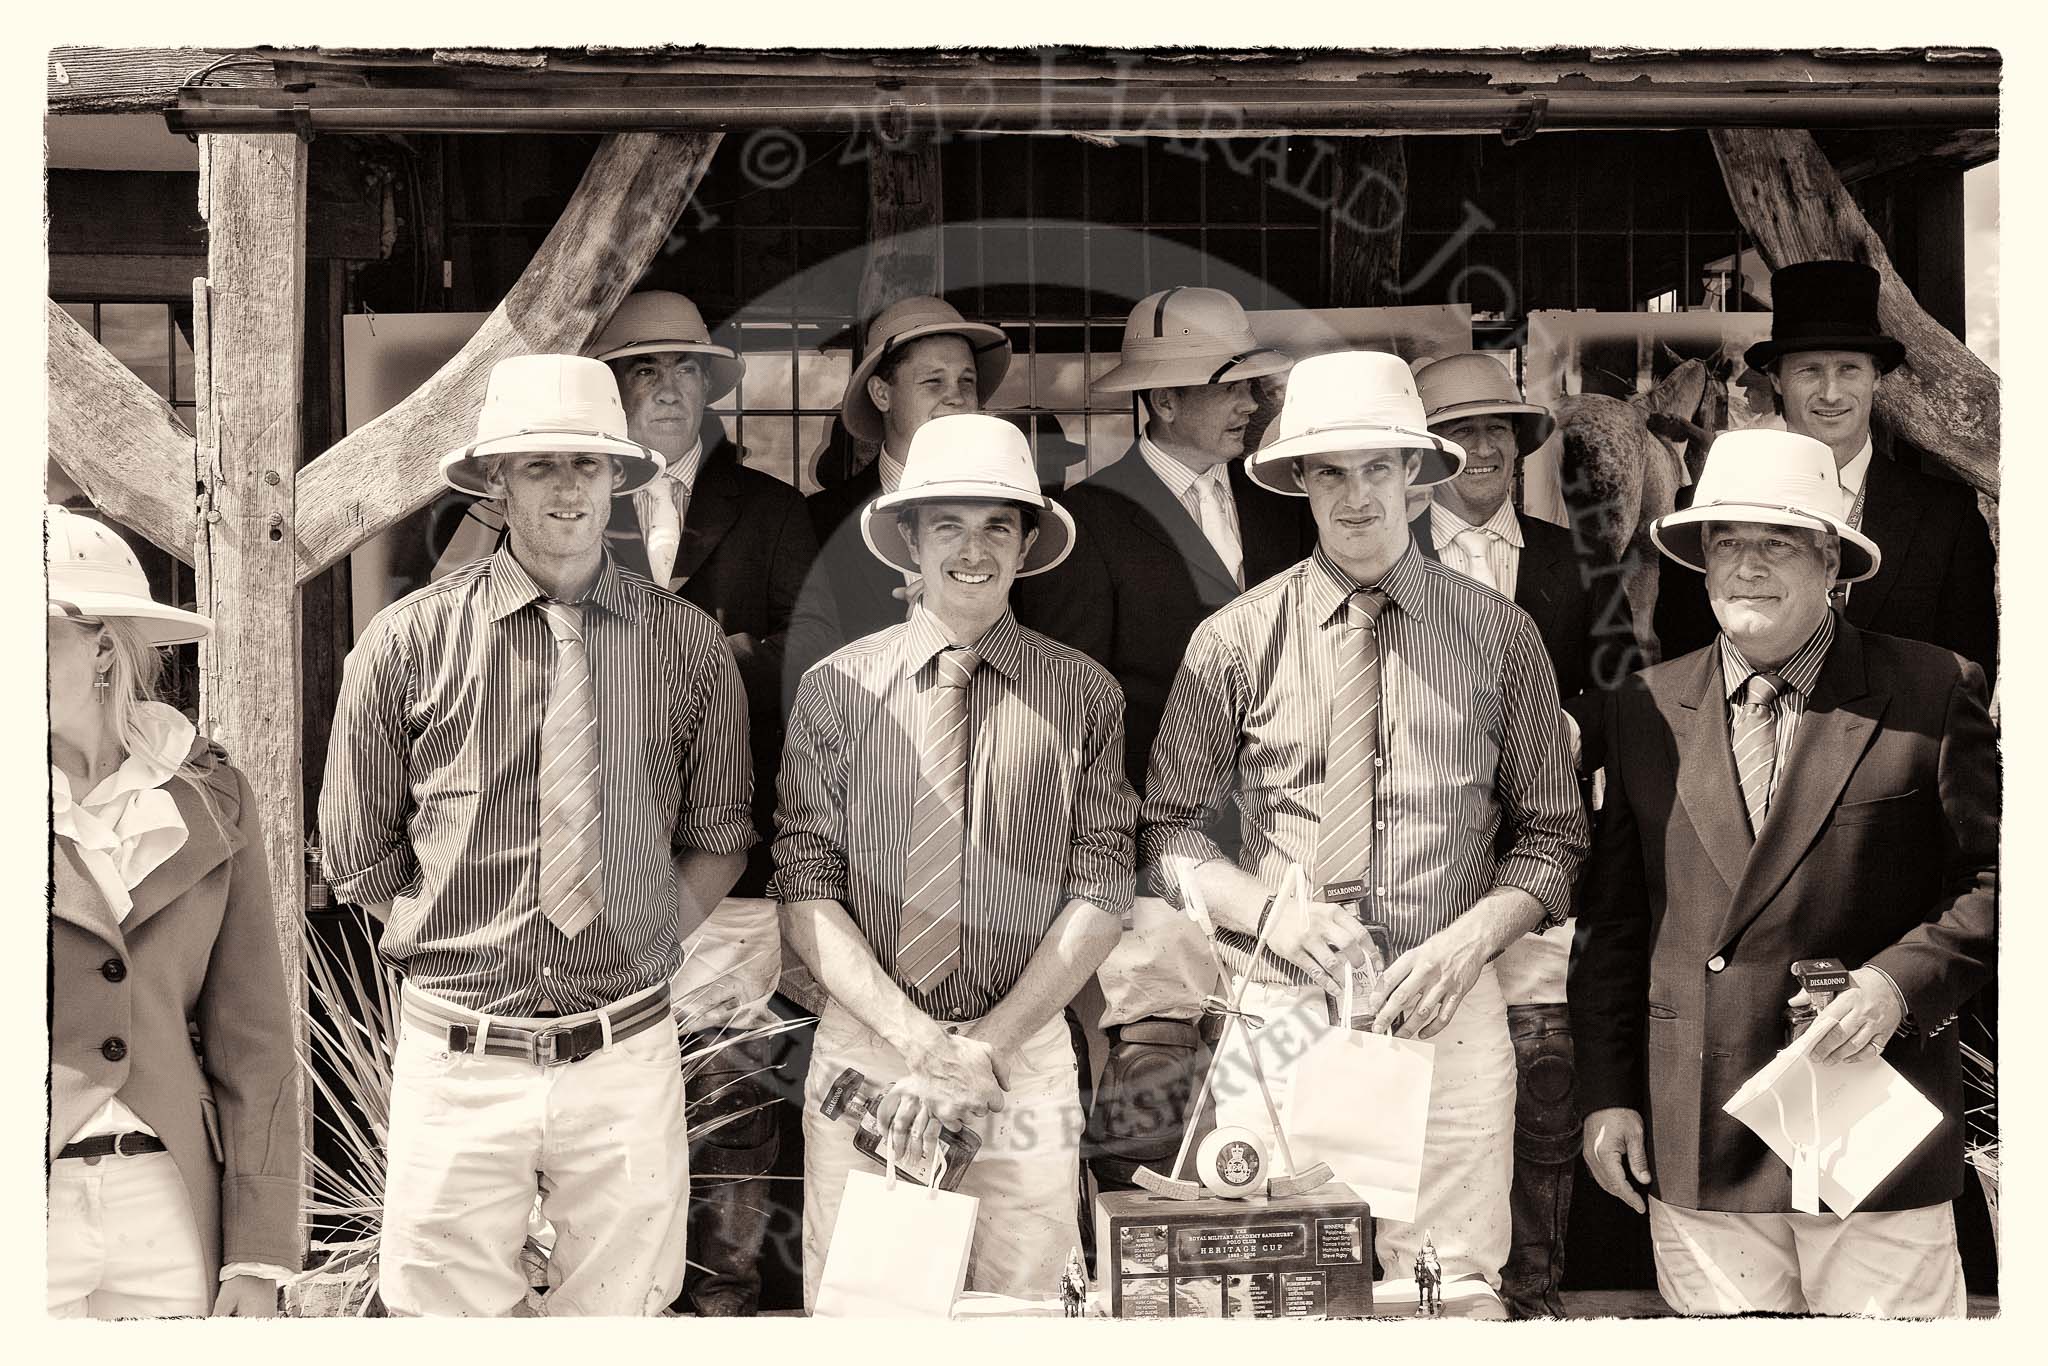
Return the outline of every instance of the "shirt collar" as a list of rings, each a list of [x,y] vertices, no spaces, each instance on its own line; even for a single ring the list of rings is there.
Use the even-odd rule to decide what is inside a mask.
[[[693,492],[694,484],[700,472],[703,458],[703,448],[701,440],[681,456],[666,465],[665,476],[681,485],[686,495]]]
[[[1441,502],[1432,499],[1430,510],[1432,530],[1442,542],[1447,542],[1460,532],[1471,529],[1483,529],[1491,532],[1518,549],[1522,548],[1524,543],[1520,520],[1516,515],[1510,501],[1504,499],[1491,517],[1481,524],[1473,524]]]
[[[905,462],[896,458],[885,443],[880,449],[878,459],[878,469],[884,493],[893,493],[899,488],[906,469]]]
[[[496,622],[531,603],[548,597],[513,555],[509,539],[492,556],[487,574],[486,611],[488,619]],[[637,616],[636,604],[629,598],[624,582],[606,549],[603,554],[599,576],[580,601],[593,604],[616,616],[630,620]]]
[[[1146,463],[1161,480],[1177,500],[1185,500],[1189,492],[1205,479],[1221,483],[1227,488],[1227,471],[1225,463],[1219,463],[1209,470],[1198,473],[1151,442],[1148,434],[1141,433],[1138,441],[1139,453]]]
[[[1399,558],[1371,585],[1362,585],[1332,559],[1319,543],[1311,558],[1306,587],[1311,618],[1319,625],[1328,626],[1358,587],[1376,587],[1385,592],[1393,603],[1411,615],[1422,616],[1424,571],[1412,537]]]
[[[1838,478],[1846,499],[1851,503],[1866,479],[1873,456],[1874,448],[1872,440],[1867,436],[1858,454],[1840,469]]]
[[[1834,611],[1830,610],[1810,637],[1775,673],[1784,685],[1804,698],[1809,698],[1836,632]],[[1719,636],[1725,693],[1728,700],[1734,700],[1755,670],[1724,632]]]
[[[934,613],[920,601],[909,618],[903,651],[904,676],[916,676],[938,654],[952,645],[950,634]],[[1015,681],[1021,664],[1022,641],[1019,627],[1011,611],[1007,608],[973,645],[982,662],[993,666],[1008,679]]]

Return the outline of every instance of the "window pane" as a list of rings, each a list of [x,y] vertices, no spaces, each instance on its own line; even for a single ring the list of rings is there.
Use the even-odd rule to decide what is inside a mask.
[[[1130,445],[1134,438],[1134,424],[1129,416],[1114,417],[1097,414],[1090,416],[1087,445],[1089,450],[1088,468],[1091,473],[1115,462]]]
[[[1043,409],[1082,409],[1087,403],[1086,358],[1080,355],[1064,354],[1040,355],[1035,360],[1033,397],[1036,406]]]
[[[93,332],[95,325],[93,314],[93,305],[89,303],[64,303],[59,306],[76,321],[89,333]]]
[[[108,303],[101,306],[101,341],[111,353],[160,395],[170,398],[169,327],[169,307],[163,304]]]
[[[175,389],[174,402],[180,404],[190,404],[196,401],[194,389],[194,364],[190,342],[181,327],[174,327],[170,329]]]
[[[1030,381],[1034,362],[1025,345],[1016,345],[1011,362],[1001,382],[985,406],[988,411],[1001,412],[1027,405],[1030,401]]]
[[[785,416],[769,416],[756,414],[746,417],[744,432],[747,465],[787,481],[792,478],[794,420]]]
[[[740,385],[742,404],[750,411],[765,409],[787,411],[792,407],[794,360],[792,352],[786,349],[768,350],[749,349],[745,355],[746,369]],[[751,346],[760,344],[769,338],[751,330],[748,339]]]
[[[809,409],[837,409],[842,399],[852,371],[852,356],[849,350],[840,347],[825,351],[808,348],[797,353],[799,393],[798,407]]]

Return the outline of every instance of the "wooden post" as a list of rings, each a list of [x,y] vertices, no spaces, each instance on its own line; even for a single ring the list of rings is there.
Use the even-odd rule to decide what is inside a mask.
[[[943,216],[942,177],[939,149],[930,139],[919,138],[895,146],[874,143],[868,155],[868,250],[856,296],[856,331],[864,353],[868,325],[888,305],[909,297],[939,294],[942,286],[941,227]],[[873,460],[879,449],[848,434],[843,442],[832,445],[821,455],[816,473],[820,483],[829,487],[843,481]]]
[[[941,165],[938,147],[926,138],[901,146],[875,145],[868,160],[868,253],[858,291],[856,314],[861,330],[888,305],[908,297],[939,294],[941,285],[939,228],[943,212]]]
[[[1888,333],[1903,342],[1907,360],[1879,385],[1875,408],[1892,429],[1935,456],[1981,493],[1996,498],[1999,489],[2000,385],[1998,376],[1921,307],[1899,276],[1883,244],[1808,131],[1800,129],[1711,129],[1711,139],[1736,212],[1772,266],[1821,258],[1867,262],[1880,275],[1879,315]]]
[[[1399,289],[1408,177],[1403,137],[1336,137],[1330,194],[1330,305],[1336,307],[1372,307],[1404,303]]]
[[[195,567],[199,607],[213,619],[214,633],[201,647],[202,729],[221,742],[247,778],[262,813],[265,853],[292,1000],[300,999],[304,889],[299,597],[292,536],[294,473],[299,459],[307,148],[296,135],[207,135],[201,138],[200,206],[209,228],[208,275],[195,284],[195,374],[199,428],[195,479],[200,491],[201,524]]]

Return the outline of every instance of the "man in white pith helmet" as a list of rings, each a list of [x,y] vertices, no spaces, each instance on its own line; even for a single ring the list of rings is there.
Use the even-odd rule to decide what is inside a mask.
[[[869,1163],[853,1146],[854,1129],[820,1108],[846,1067],[884,1087],[885,1142],[927,1159],[941,1125],[966,1123],[982,1140],[959,1189],[981,1201],[968,1288],[1030,1298],[1057,1284],[1074,1240],[1081,1121],[1073,1043],[1061,1011],[1115,943],[1133,894],[1132,831],[1137,803],[1123,772],[1123,699],[1112,677],[1086,657],[1019,625],[1008,607],[1013,580],[1043,572],[1069,554],[1077,533],[1067,512],[1041,495],[1027,438],[1001,418],[962,413],[935,418],[917,431],[898,487],[862,512],[862,539],[881,563],[924,579],[909,618],[845,646],[803,677],[780,778],[776,878],[787,942],[832,997],[815,1034],[805,1110],[804,1282],[807,1308],[814,1305],[848,1173]]]
[[[528,1292],[520,1257],[534,1203],[555,1227],[553,1314],[654,1315],[668,1306],[683,1283],[689,1162],[680,1057],[669,992],[685,939],[731,886],[754,839],[745,693],[725,637],[705,613],[613,562],[604,545],[612,504],[663,473],[662,454],[631,440],[613,375],[594,358],[536,354],[494,365],[474,442],[443,457],[442,476],[454,489],[499,501],[510,529],[503,546],[379,612],[348,654],[319,807],[322,844],[337,895],[383,920],[382,954],[404,969],[379,1254],[381,1297],[395,1315],[508,1315]]]

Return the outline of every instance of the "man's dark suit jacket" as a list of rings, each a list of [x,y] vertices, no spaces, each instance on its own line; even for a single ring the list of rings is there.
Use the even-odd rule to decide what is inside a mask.
[[[1569,530],[1518,512],[1524,542],[1518,562],[1514,600],[1535,622],[1557,678],[1562,705],[1582,727],[1582,767],[1589,772],[1601,764],[1599,690],[1602,681],[1618,681],[1618,671],[1634,658],[1627,610],[1601,612],[1601,606],[1620,594],[1619,577],[1595,549],[1580,553]],[[1436,561],[1441,558],[1434,543],[1428,510],[1409,524],[1419,554]]]
[[[713,617],[728,636],[747,692],[754,767],[754,818],[762,840],[749,855],[749,866],[734,894],[759,896],[772,866],[775,795],[788,704],[802,670],[837,643],[831,600],[803,593],[818,547],[801,494],[777,478],[742,465],[731,442],[721,442],[707,450],[694,485],[672,574],[686,578],[678,594]],[[606,543],[619,565],[645,576],[650,568],[632,497],[615,498]]]
[[[1917,448],[1879,436],[1867,474],[1862,530],[1880,546],[1881,564],[1875,577],[1851,587],[1846,608],[1848,621],[1865,629],[1932,643],[1974,660],[1995,680],[1997,622],[1993,583],[1994,551],[1973,491],[1963,484],[1921,472]],[[1663,557],[1654,623],[1665,658],[1674,658],[1709,643],[1718,633],[1702,575]],[[1689,507],[1693,489],[1680,489],[1678,507]]]
[[[1191,515],[1151,469],[1133,444],[1120,459],[1059,496],[1077,523],[1076,545],[1066,561],[1051,572],[1018,580],[1011,599],[1020,622],[1089,655],[1116,676],[1126,697],[1127,774],[1142,795],[1148,760],[1170,688],[1196,626],[1242,592]],[[1246,587],[1253,586],[1311,555],[1317,539],[1306,499],[1287,498],[1251,483],[1238,459],[1228,468],[1244,551]]]
[[[1889,1211],[1943,1203],[1962,1191],[1964,1088],[1952,1018],[1992,974],[1995,952],[2000,773],[1981,669],[1933,646],[1839,625],[1758,838],[1753,843],[1732,757],[1718,646],[1640,672],[1607,697],[1608,779],[1570,966],[1569,995],[1582,1108],[1628,1107],[1646,1114],[1654,1195],[1682,1208],[1748,1212],[1790,1212],[1789,1168],[1721,1105],[1780,1049],[1792,961],[1819,956],[1883,968],[1902,990],[1915,1031],[1892,1039],[1883,1057],[1941,1112],[1941,1123],[1861,1208]]]
[[[838,626],[833,648],[906,620],[907,602],[895,593],[904,586],[903,574],[880,561],[865,545],[859,512],[882,493],[879,457],[844,483],[812,495],[806,502],[819,550],[809,596],[831,601]]]

